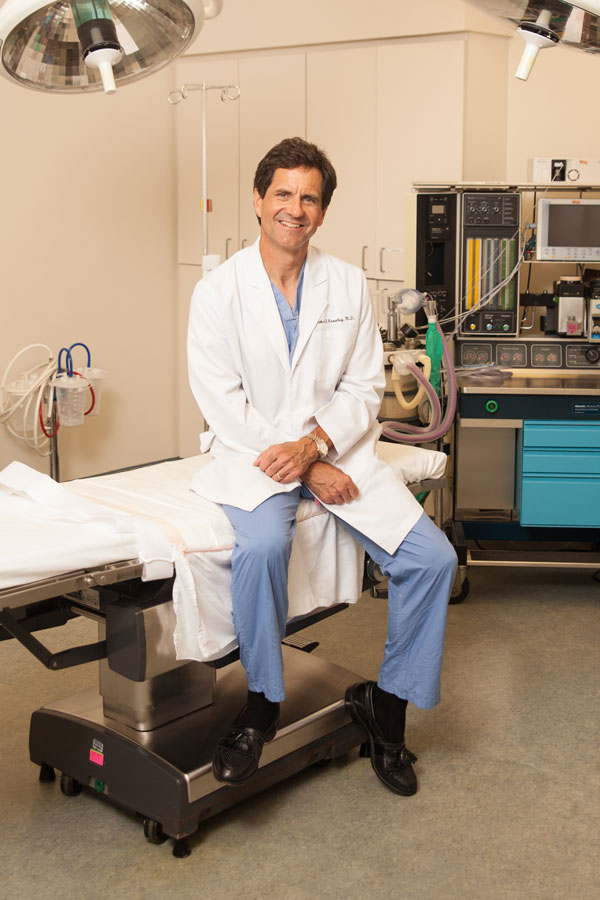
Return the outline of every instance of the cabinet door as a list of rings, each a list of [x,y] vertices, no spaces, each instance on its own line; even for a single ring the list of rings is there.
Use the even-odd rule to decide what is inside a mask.
[[[212,203],[212,212],[208,212],[208,253],[221,255],[223,259],[238,249],[239,215],[239,100],[221,101],[221,91],[208,89],[206,109],[207,161],[207,194]],[[192,91],[188,98],[172,108],[176,123],[178,250],[178,263],[201,264],[203,252],[202,209],[202,92]],[[174,88],[186,84],[226,85],[239,83],[237,61],[209,61],[197,58],[181,59],[175,66]]]
[[[314,243],[322,249],[363,268],[367,275],[374,275],[374,262],[376,159],[376,52],[374,47],[332,51],[314,51],[307,55],[307,139],[324,148],[337,172],[338,184],[323,225],[315,237]]]
[[[464,67],[465,46],[464,39],[433,38],[426,41],[405,41],[399,44],[384,46],[377,48],[377,172],[376,277],[388,280],[404,280],[405,211],[406,201],[413,182],[422,180],[445,181],[460,181],[462,176]]]
[[[268,150],[282,139],[297,136],[305,138],[306,75],[305,54],[288,54],[262,57],[250,57],[239,59],[239,72],[241,95],[239,102],[240,122],[240,246],[245,246],[257,239],[259,228],[253,205],[253,180],[257,164]]]

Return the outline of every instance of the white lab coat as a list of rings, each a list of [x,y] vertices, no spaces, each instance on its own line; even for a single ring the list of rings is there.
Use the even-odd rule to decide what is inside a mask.
[[[206,499],[251,510],[275,493],[293,490],[299,483],[280,484],[252,465],[258,454],[272,444],[298,439],[320,425],[334,443],[328,459],[352,477],[361,494],[350,504],[325,506],[392,554],[422,514],[422,508],[407,488],[376,455],[376,442],[381,432],[377,417],[385,384],[382,347],[363,271],[310,246],[305,269],[299,324],[299,335],[291,365],[286,337],[268,277],[256,243],[234,255],[197,284],[192,297],[188,336],[188,363],[191,388],[210,430],[200,435],[201,452],[210,452],[215,462],[200,469],[193,482],[193,489]]]

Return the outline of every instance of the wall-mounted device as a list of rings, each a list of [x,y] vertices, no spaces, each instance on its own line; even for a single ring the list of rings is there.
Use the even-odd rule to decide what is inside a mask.
[[[559,184],[570,183],[580,185],[592,185],[600,183],[600,160],[596,159],[566,158],[534,158],[529,160],[528,172],[529,180],[535,184]]]
[[[519,288],[518,273],[515,269],[519,260],[520,222],[520,194],[511,192],[495,193],[481,191],[464,193],[462,197],[462,266],[460,315],[464,317],[460,329],[463,334],[495,334],[516,335],[518,324]]]
[[[600,262],[600,200],[584,199],[561,199],[545,198],[538,201],[537,214],[538,218],[536,255],[538,260],[547,260],[582,262]]]

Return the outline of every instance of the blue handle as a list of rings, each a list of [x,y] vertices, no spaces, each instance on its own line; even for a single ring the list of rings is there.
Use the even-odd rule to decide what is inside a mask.
[[[66,355],[66,366],[65,370],[69,378],[73,376],[73,364],[70,349],[64,347],[59,351],[58,358],[58,369],[59,375],[62,370],[61,365],[62,354],[65,353]]]

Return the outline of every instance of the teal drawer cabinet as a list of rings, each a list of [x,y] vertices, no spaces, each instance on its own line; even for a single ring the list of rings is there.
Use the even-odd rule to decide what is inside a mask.
[[[600,422],[587,422],[524,420],[520,436],[518,452],[519,469],[516,485],[517,492],[516,503],[520,524],[527,527],[600,527]]]

